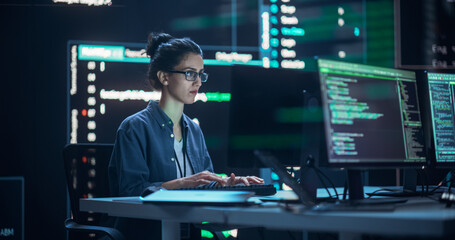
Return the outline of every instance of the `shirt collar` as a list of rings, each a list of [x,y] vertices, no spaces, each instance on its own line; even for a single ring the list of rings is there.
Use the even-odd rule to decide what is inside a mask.
[[[173,127],[173,123],[172,121],[164,112],[159,106],[157,101],[150,101],[148,104],[147,109],[153,113],[152,115],[155,119],[161,128],[162,127],[168,126],[172,128]],[[185,114],[183,112],[182,117],[183,125],[184,129],[188,129],[188,120]]]

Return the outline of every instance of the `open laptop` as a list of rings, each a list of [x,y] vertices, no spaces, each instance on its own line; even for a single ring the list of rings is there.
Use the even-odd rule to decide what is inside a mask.
[[[253,152],[265,166],[271,168],[285,184],[292,188],[293,192],[297,195],[299,202],[308,207],[312,207],[316,205],[316,204],[310,196],[310,194],[305,191],[300,185],[287,171],[283,165],[281,165],[277,158],[271,154],[267,152],[257,150]]]

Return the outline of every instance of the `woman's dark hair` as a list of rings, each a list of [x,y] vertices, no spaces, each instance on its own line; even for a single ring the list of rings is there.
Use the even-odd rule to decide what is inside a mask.
[[[173,70],[175,66],[177,66],[186,55],[190,53],[194,53],[203,56],[202,51],[198,44],[188,38],[176,38],[168,34],[164,33],[150,33],[148,37],[148,44],[146,50],[147,55],[150,57],[150,62],[148,75],[149,77],[149,81],[153,89],[157,90],[161,90],[163,86],[162,85],[157,76],[157,71],[166,71]]]

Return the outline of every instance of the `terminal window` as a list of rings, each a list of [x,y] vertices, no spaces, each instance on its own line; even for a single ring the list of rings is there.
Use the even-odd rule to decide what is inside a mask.
[[[425,154],[423,132],[418,101],[415,73],[407,71],[334,61],[318,59],[321,84],[323,106],[329,162],[334,163],[372,164],[410,162],[425,162]]]
[[[432,118],[433,134],[435,148],[436,162],[455,162],[455,145],[454,106],[455,88],[454,90],[455,82],[455,74],[432,73],[428,73],[427,77],[428,77],[429,92]]]

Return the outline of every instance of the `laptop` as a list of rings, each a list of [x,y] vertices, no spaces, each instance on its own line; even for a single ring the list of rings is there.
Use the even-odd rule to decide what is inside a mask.
[[[310,194],[305,191],[300,185],[287,171],[284,166],[280,163],[276,157],[269,153],[263,151],[255,150],[254,153],[257,158],[267,167],[272,169],[285,184],[292,188],[293,192],[297,195],[299,202],[308,207],[314,207],[316,204],[310,196]]]
[[[165,190],[161,189],[161,190],[155,192],[144,197],[140,197],[140,199],[143,203],[164,204],[175,204],[198,205],[249,205],[255,203],[249,199],[254,195],[254,192],[246,191],[218,191],[196,190]]]

